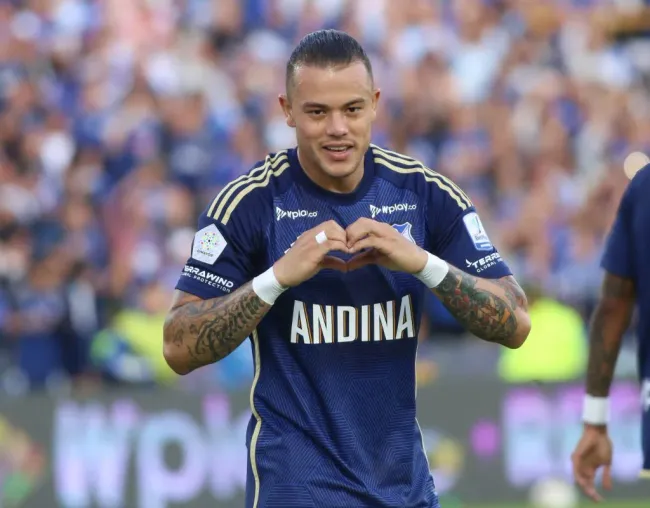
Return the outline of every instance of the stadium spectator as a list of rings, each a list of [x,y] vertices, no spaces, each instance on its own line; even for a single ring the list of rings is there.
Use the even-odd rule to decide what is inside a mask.
[[[136,307],[153,280],[170,289],[188,254],[195,218],[223,184],[247,169],[267,151],[293,144],[293,133],[285,124],[275,96],[283,89],[284,63],[292,46],[305,32],[328,26],[348,30],[369,49],[385,101],[374,129],[377,142],[414,156],[452,178],[470,193],[492,235],[520,279],[541,285],[548,296],[570,304],[586,318],[594,303],[601,246],[626,182],[620,168],[623,157],[634,149],[650,151],[650,119],[648,42],[639,37],[648,13],[623,13],[606,1],[555,0],[547,2],[461,0],[292,0],[166,0],[158,2],[106,0],[14,0],[0,3],[0,348],[37,386],[54,374],[76,375],[94,369],[88,361],[89,339],[119,311]],[[459,333],[444,309],[432,302],[426,331]]]

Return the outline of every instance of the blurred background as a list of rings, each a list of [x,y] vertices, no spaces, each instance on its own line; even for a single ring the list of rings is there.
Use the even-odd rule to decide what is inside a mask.
[[[202,483],[187,488],[187,461],[166,456],[160,475],[122,478],[122,497],[116,499],[116,473],[146,462],[139,447],[146,429],[173,418],[189,418],[215,455],[222,456],[233,432],[240,432],[232,457],[246,458],[240,422],[248,417],[245,406],[252,376],[252,359],[248,342],[221,363],[179,379],[167,367],[161,355],[162,325],[176,281],[189,254],[198,215],[222,187],[268,153],[294,144],[294,132],[285,125],[276,97],[283,90],[285,61],[297,40],[319,28],[340,28],[356,36],[369,52],[383,96],[373,141],[417,158],[459,183],[474,201],[492,239],[529,293],[534,334],[515,355],[467,335],[432,296],[422,324],[418,371],[423,420],[433,472],[451,507],[468,500],[523,500],[535,485],[549,478],[568,479],[568,457],[579,433],[580,400],[586,357],[586,325],[597,298],[602,275],[598,265],[605,237],[628,181],[621,168],[624,157],[634,150],[650,151],[650,10],[639,0],[0,0],[0,487],[0,506],[63,506],[160,507],[206,499],[213,506],[238,506],[242,471],[224,471],[225,464],[191,463],[192,471],[203,471]],[[617,497],[648,496],[650,487],[639,484],[639,411],[633,327],[618,364],[617,421],[612,424],[619,470]],[[82,466],[105,460],[120,436],[124,439],[126,467],[85,478]],[[447,410],[461,394],[484,401],[473,409]],[[158,428],[160,442],[186,439]],[[73,439],[91,427],[97,430],[78,446]],[[490,495],[475,492],[487,482]],[[549,506],[563,508],[557,497]]]

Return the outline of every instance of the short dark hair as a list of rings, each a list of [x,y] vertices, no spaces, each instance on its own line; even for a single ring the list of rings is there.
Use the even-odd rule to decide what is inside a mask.
[[[363,62],[372,82],[373,78],[372,66],[367,54],[359,42],[352,36],[342,31],[331,29],[323,29],[311,33],[302,38],[291,54],[286,67],[286,87],[289,92],[296,69],[302,65],[324,67],[341,65],[342,66],[349,65],[354,62]]]

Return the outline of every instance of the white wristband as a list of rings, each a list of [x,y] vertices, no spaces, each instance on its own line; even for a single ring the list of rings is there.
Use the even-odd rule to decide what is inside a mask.
[[[449,271],[449,266],[445,261],[430,253],[428,253],[428,259],[424,268],[420,272],[413,274],[430,289],[435,288],[439,285],[446,276]]]
[[[268,270],[259,275],[252,280],[252,286],[254,291],[260,299],[270,305],[274,304],[276,300],[287,288],[283,287],[277,280],[274,274],[273,267],[272,265]]]
[[[583,422],[592,425],[607,425],[609,414],[609,398],[605,397],[595,397],[587,394],[584,399],[583,412]]]

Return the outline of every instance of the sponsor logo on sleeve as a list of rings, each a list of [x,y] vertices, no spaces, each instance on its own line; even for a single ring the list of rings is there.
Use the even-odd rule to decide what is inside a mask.
[[[476,261],[470,261],[466,259],[466,264],[468,269],[470,268],[474,270],[477,274],[482,272],[489,268],[494,266],[503,260],[502,259],[499,253],[495,252],[484,257]]]
[[[218,275],[202,268],[186,265],[185,266],[182,273],[183,276],[191,278],[209,286],[217,288],[225,292],[230,293],[234,287],[234,283],[232,281]]]
[[[462,217],[467,231],[476,249],[485,251],[490,250],[493,248],[488,236],[477,213],[472,212]]]
[[[203,263],[212,264],[217,260],[224,250],[227,244],[225,239],[214,223],[200,230],[195,235],[192,250],[192,258]]]

